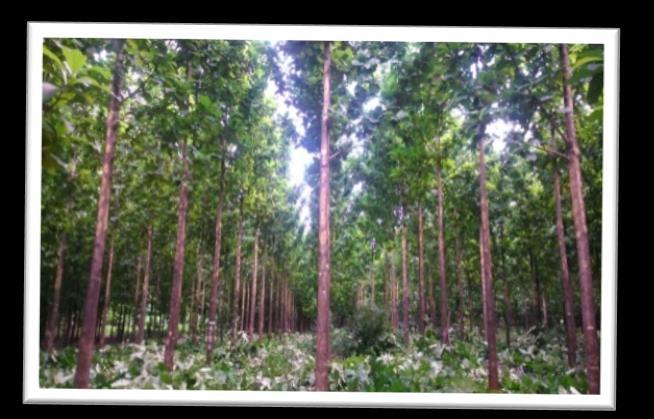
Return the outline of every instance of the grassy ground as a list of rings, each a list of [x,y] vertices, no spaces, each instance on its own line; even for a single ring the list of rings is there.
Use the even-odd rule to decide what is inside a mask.
[[[265,390],[312,390],[314,378],[314,336],[309,334],[287,334],[250,340],[244,334],[234,343],[227,341],[215,348],[212,366],[205,365],[204,344],[181,339],[176,354],[174,372],[168,373],[163,366],[163,345],[152,340],[141,346],[131,344],[108,346],[96,352],[91,375],[92,388],[140,389]],[[431,331],[425,337],[414,335],[411,344],[404,345],[398,336],[387,333],[364,349],[351,333],[343,329],[332,331],[332,360],[330,372],[330,390],[335,391],[400,392],[485,392],[487,383],[485,344],[478,331],[473,331],[467,342],[452,337],[452,345],[442,345]],[[500,345],[498,352],[500,363],[500,377],[503,391],[509,393],[549,393],[572,394],[586,392],[585,377],[581,368],[569,369],[566,364],[565,346],[560,337],[564,335],[559,329],[540,334],[515,333],[510,348]],[[51,356],[41,353],[40,386],[50,388],[71,388],[76,360],[76,348],[70,347],[56,352]]]

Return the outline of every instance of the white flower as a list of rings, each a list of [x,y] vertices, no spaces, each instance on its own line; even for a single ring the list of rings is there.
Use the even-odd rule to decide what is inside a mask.
[[[443,367],[442,363],[437,361],[431,361],[430,366],[431,364],[431,374],[430,374],[432,378],[436,376],[442,371]]]
[[[267,377],[263,377],[260,381],[261,387],[260,385],[260,389],[271,389],[271,379]]]
[[[55,384],[64,384],[69,381],[73,378],[74,374],[72,374],[65,376],[63,372],[63,371],[60,370],[55,374],[54,379]]]
[[[388,353],[385,353],[383,354],[377,358],[377,361],[381,362],[385,365],[387,365],[393,361],[393,355],[392,355]]]
[[[514,368],[510,368],[509,373],[511,379],[515,381],[519,381],[522,377],[524,374],[523,366],[519,365],[518,367]]]
[[[129,387],[132,383],[132,381],[127,379],[121,379],[111,384],[111,387],[114,388],[125,388]]]

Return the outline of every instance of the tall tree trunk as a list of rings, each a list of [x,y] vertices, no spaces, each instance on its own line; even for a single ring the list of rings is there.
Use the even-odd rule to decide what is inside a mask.
[[[196,278],[193,282],[191,293],[190,329],[191,339],[194,344],[197,343],[197,338],[198,318],[201,310],[200,305],[200,295],[203,284],[203,276],[202,255],[201,242],[198,241],[196,256]]]
[[[198,293],[198,302],[197,311],[198,323],[198,327],[201,332],[203,323],[204,325],[205,308],[206,286],[206,282],[204,279],[204,270],[201,268],[200,272],[201,276],[199,279],[199,289],[196,289],[196,293]]]
[[[268,297],[268,318],[267,331],[269,335],[273,333],[273,288],[275,276],[274,261],[271,265],[271,270],[269,290]]]
[[[281,321],[281,309],[280,311],[281,303],[281,281],[282,281],[281,277],[277,276],[276,278],[275,305],[273,325],[274,332],[278,333],[282,327],[280,327]]]
[[[370,294],[370,303],[373,307],[376,303],[375,296],[376,291],[375,290],[375,286],[374,265],[374,254],[371,259],[371,263],[369,271]]]
[[[141,293],[140,310],[138,329],[136,341],[137,344],[142,344],[144,339],[145,327],[145,321],[147,312],[149,291],[149,282],[152,253],[152,245],[153,227],[151,223],[147,230],[147,248],[145,270]]]
[[[572,73],[569,60],[567,45],[561,43],[560,47],[562,64],[564,76],[564,106],[570,190],[572,201],[572,211],[575,228],[579,269],[580,290],[585,349],[586,353],[586,371],[590,394],[600,394],[600,357],[593,297],[592,270],[588,239],[585,205],[582,187],[583,186],[580,162],[580,151],[576,136],[576,132],[573,119],[574,113],[574,107],[570,79]]]
[[[104,347],[105,343],[105,330],[107,322],[108,314],[110,308],[111,298],[112,274],[113,269],[114,251],[114,239],[113,234],[110,243],[108,266],[105,288],[105,294],[104,301],[101,318],[101,328],[99,342],[99,347]]]
[[[419,302],[418,311],[418,327],[419,333],[424,334],[425,330],[425,312],[424,271],[424,233],[423,212],[420,203],[417,207],[418,235],[418,304]]]
[[[281,309],[282,313],[281,317],[282,321],[282,330],[284,333],[287,332],[288,314],[288,301],[287,282],[287,278],[285,277],[283,282],[282,289],[282,298]]]
[[[241,331],[245,330],[246,309],[247,305],[247,299],[249,291],[249,289],[247,286],[247,279],[244,279],[243,284],[243,289],[241,301],[241,308],[240,319],[239,324],[240,322],[239,330]]]
[[[391,252],[391,310],[391,326],[393,327],[393,331],[397,330],[399,326],[399,320],[397,310],[397,299],[398,295],[397,290],[397,270],[395,266],[395,248]]]
[[[498,362],[496,350],[496,328],[494,302],[492,283],[492,270],[490,228],[489,217],[489,203],[486,188],[486,172],[484,158],[484,137],[482,136],[479,143],[480,167],[479,166],[480,186],[481,208],[481,222],[484,277],[483,276],[484,288],[484,297],[486,301],[486,312],[485,321],[487,333],[489,390],[496,391],[500,390],[498,371]]]
[[[59,240],[57,255],[57,263],[53,293],[53,300],[49,320],[46,331],[46,349],[49,355],[52,353],[56,336],[57,328],[59,321],[59,310],[61,290],[64,268],[64,258],[66,242],[66,233],[61,233]]]
[[[258,333],[260,337],[263,336],[265,311],[264,310],[266,278],[267,251],[268,250],[264,250],[264,255],[261,263],[262,267],[261,284],[259,296],[258,322]]]
[[[511,329],[514,323],[512,306],[512,302],[510,296],[508,284],[508,280],[505,263],[505,255],[503,246],[501,245],[504,234],[503,231],[503,224],[500,224],[499,231],[499,240],[500,244],[496,243],[496,246],[499,250],[500,254],[500,269],[503,285],[504,313],[505,324],[506,328],[505,332],[506,346],[510,348],[511,334]]]
[[[487,304],[485,284],[485,269],[484,256],[483,237],[483,233],[480,225],[479,234],[479,240],[480,260],[481,282],[482,309],[483,316],[482,319],[484,334],[485,339],[487,339],[487,325],[486,320],[488,316],[487,311]]]
[[[427,290],[426,307],[427,313],[427,317],[433,326],[435,331],[437,328],[436,306],[435,302],[434,291],[436,281],[434,280],[433,275],[431,268],[431,265],[427,265],[425,272],[426,277],[425,284]]]
[[[565,230],[563,221],[561,197],[560,186],[560,176],[558,170],[555,170],[554,177],[554,182],[556,213],[556,225],[560,259],[560,270],[564,301],[564,319],[566,338],[567,353],[568,365],[573,368],[576,364],[576,350],[577,346],[576,339],[576,329],[574,311],[573,293],[570,279],[566,246]]]
[[[542,325],[545,330],[549,327],[548,303],[547,302],[546,290],[545,288],[541,294],[541,298],[542,314],[543,314],[542,321]]]
[[[282,332],[284,331],[285,312],[284,308],[285,300],[285,286],[284,288],[285,277],[280,281],[279,288],[279,325],[279,331]]]
[[[456,257],[455,255],[457,286],[459,299],[458,320],[459,331],[460,339],[465,339],[465,329],[466,313],[465,306],[465,292],[464,281],[462,273],[462,267],[463,259],[462,261],[461,238],[457,234],[455,244],[455,249]]]
[[[441,163],[436,166],[438,188],[437,191],[437,205],[438,239],[440,290],[440,301],[441,339],[444,344],[449,344],[449,314],[448,295],[446,271],[446,254],[445,243],[444,220],[444,196]],[[440,150],[440,139],[438,139],[438,146]]]
[[[324,42],[323,97],[321,123],[319,208],[319,268],[317,306],[317,325],[315,379],[315,387],[317,391],[329,391],[329,386],[328,374],[330,353],[329,346],[330,306],[331,259],[330,244],[330,157],[329,130],[329,114],[331,90],[331,42]]]
[[[89,278],[84,306],[84,322],[78,348],[78,356],[74,382],[74,388],[88,388],[90,379],[90,372],[94,347],[95,329],[97,318],[97,311],[106,238],[110,204],[113,163],[118,126],[118,117],[121,101],[121,87],[123,75],[123,50],[124,40],[116,40],[116,58],[112,84],[112,93],[108,109],[106,124],[106,135],[97,213],[94,244]]]
[[[388,315],[389,320],[390,318],[391,309],[390,294],[390,279],[388,267],[388,254],[385,250],[383,253],[383,270],[384,292],[384,300],[383,298],[384,305],[383,305]]]
[[[137,258],[136,271],[136,281],[134,291],[133,303],[133,307],[130,332],[132,332],[132,340],[136,341],[136,330],[138,321],[139,313],[139,301],[141,281],[142,257],[140,254]]]
[[[207,334],[206,355],[207,363],[211,365],[212,359],[212,354],[215,340],[216,316],[220,292],[220,262],[222,238],[222,218],[225,195],[225,165],[226,141],[224,135],[221,140],[221,158],[220,181],[220,191],[216,215],[214,235],[214,252],[212,262],[211,287],[210,296]]]
[[[186,234],[186,222],[188,207],[188,187],[189,173],[186,141],[184,140],[181,145],[182,151],[183,179],[180,186],[180,190],[176,244],[169,310],[169,317],[168,328],[165,345],[164,363],[168,371],[172,371],[174,364],[174,353],[177,340],[178,326],[180,315],[181,302],[183,279],[184,261]]]
[[[255,321],[256,313],[257,293],[258,271],[258,244],[260,232],[259,226],[257,226],[255,233],[254,245],[253,254],[253,262],[252,275],[251,288],[249,310],[248,333],[249,336],[252,337],[254,333]]]
[[[403,225],[401,235],[402,263],[402,310],[404,339],[407,344],[410,340],[409,327],[409,295],[410,291],[409,289],[407,252],[406,231],[406,226]]]
[[[237,330],[239,319],[239,308],[238,306],[241,292],[240,287],[241,254],[242,239],[243,233],[243,205],[244,197],[242,193],[240,197],[238,228],[235,260],[234,292],[232,304],[232,338],[235,339],[237,335]]]

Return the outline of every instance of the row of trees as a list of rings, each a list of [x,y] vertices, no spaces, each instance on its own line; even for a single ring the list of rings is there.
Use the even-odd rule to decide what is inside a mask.
[[[450,343],[450,307],[447,248],[454,246],[459,331],[462,338],[474,310],[466,302],[463,266],[474,254],[465,252],[462,243],[477,242],[483,326],[488,346],[489,391],[499,391],[493,255],[499,252],[507,346],[513,319],[514,284],[525,284],[521,272],[531,271],[533,286],[526,325],[548,326],[548,298],[544,287],[542,260],[546,258],[550,269],[558,253],[563,318],[570,366],[576,366],[576,327],[561,195],[561,168],[567,167],[572,219],[574,226],[585,361],[590,393],[599,393],[599,352],[588,227],[576,118],[589,123],[583,135],[595,154],[601,137],[601,49],[593,46],[573,46],[576,73],[573,73],[568,45],[517,45],[407,44],[382,48],[367,56],[373,47],[363,44],[324,43],[323,98],[321,127],[318,235],[319,239],[316,389],[328,390],[330,280],[332,276],[330,230],[330,181],[341,176],[349,177],[349,184],[335,193],[338,202],[358,185],[363,192],[351,199],[335,230],[351,235],[353,224],[364,240],[358,240],[360,256],[352,258],[349,248],[346,255],[358,264],[369,246],[374,265],[382,266],[387,309],[393,327],[401,323],[405,339],[409,342],[411,296],[407,239],[410,220],[415,223],[417,248],[417,330],[424,334],[427,319],[439,325],[442,343]],[[380,65],[376,84],[381,93],[381,104],[372,111],[359,116],[355,123],[335,122],[342,127],[331,138],[352,129],[364,139],[362,153],[350,153],[344,164],[352,163],[349,171],[331,163],[328,115],[338,118],[338,110],[328,114],[331,96],[345,96],[332,93],[331,60],[336,51],[348,64],[336,81],[354,88],[349,97],[350,104],[361,107],[361,97],[369,99],[372,87],[370,74],[356,70]],[[437,235],[434,256],[438,270],[440,317],[436,316],[435,286],[425,274],[425,212],[433,214],[432,223]],[[487,157],[488,129],[497,119],[514,124],[503,150]],[[591,186],[600,190],[599,160],[593,160]],[[395,253],[398,248],[401,256],[401,285],[396,282]],[[361,278],[357,288],[356,305],[360,307],[365,275],[348,272]],[[374,272],[370,270],[369,302],[376,302]],[[304,66],[313,44],[295,55]],[[300,98],[307,88],[296,80],[295,86]],[[551,196],[546,198],[543,186],[553,181]],[[598,200],[594,201],[594,224],[599,221]],[[357,117],[342,105],[341,116]],[[497,198],[493,209],[489,197],[490,187]],[[444,217],[449,204],[450,221],[446,229]],[[344,171],[330,176],[330,165]],[[519,275],[511,275],[510,258]],[[572,93],[573,82],[579,88],[576,97]],[[526,258],[530,269],[520,269]],[[446,200],[444,190],[451,191],[452,197]],[[599,243],[599,227],[593,230]],[[584,110],[575,114],[576,103]],[[473,291],[468,283],[468,300]],[[391,260],[389,274],[385,261]],[[376,246],[383,250],[375,255]]]
[[[79,354],[74,385],[87,388],[95,344],[104,344],[111,330],[116,337],[142,343],[147,331],[150,336],[165,335],[165,365],[172,370],[180,323],[194,341],[204,332],[209,363],[216,338],[227,328],[234,337],[241,330],[250,334],[286,330],[301,326],[288,273],[295,238],[300,227],[294,209],[295,193],[286,180],[289,146],[280,129],[272,99],[263,94],[268,77],[267,56],[262,45],[240,42],[118,40],[112,41],[48,40],[45,45],[45,82],[57,90],[44,104],[44,242],[58,241],[56,265],[43,267],[56,269],[53,291],[44,293],[44,299],[51,302],[45,332],[45,347],[51,352],[57,337],[69,340],[78,338]],[[93,248],[88,283],[72,283],[88,254],[87,248]],[[89,231],[91,219],[88,208],[98,206],[94,234]],[[92,140],[102,131],[102,120],[106,131],[104,146]],[[96,155],[102,159],[102,172],[95,173]],[[96,184],[101,184],[96,202],[90,196]],[[110,103],[104,110],[98,103],[103,96]],[[82,289],[87,289],[82,308],[79,296]],[[48,247],[43,245],[43,260],[48,260]],[[110,92],[102,86],[111,77]],[[234,279],[225,286],[226,275]],[[247,254],[252,264],[244,266]],[[195,267],[194,275],[184,273]],[[65,317],[58,316],[63,305]]]
[[[488,343],[489,390],[499,390],[497,354],[498,313],[502,315],[507,346],[514,327],[549,327],[564,320],[569,366],[576,366],[577,327],[582,326],[585,364],[591,393],[599,393],[599,360],[596,311],[599,283],[591,271],[599,268],[601,220],[602,49],[598,46],[344,42],[288,42],[277,44],[232,41],[84,40],[47,40],[44,46],[44,76],[42,278],[54,278],[43,282],[42,326],[45,347],[76,342],[80,350],[74,385],[87,388],[94,347],[113,340],[164,338],[166,367],[172,369],[179,332],[205,343],[208,363],[217,340],[243,331],[250,335],[316,329],[316,390],[328,390],[330,325],[344,326],[363,305],[384,306],[391,326],[410,340],[410,331],[438,330],[443,343],[465,338],[469,329],[477,325],[483,329]],[[315,157],[304,178],[311,188],[308,226],[300,218],[303,191],[287,182],[291,147],[303,146]],[[292,121],[265,91],[274,84],[300,120]],[[498,120],[510,128],[501,140],[492,142]],[[574,240],[565,230],[572,223]]]

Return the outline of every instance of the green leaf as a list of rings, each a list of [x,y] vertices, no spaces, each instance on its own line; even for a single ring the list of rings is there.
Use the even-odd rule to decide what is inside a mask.
[[[603,72],[602,72],[595,75],[591,80],[589,84],[588,90],[587,97],[588,102],[592,105],[596,104],[602,92],[603,88]]]
[[[44,55],[53,60],[58,67],[63,68],[64,68],[64,66],[61,60],[51,51],[47,48],[48,47],[43,46],[43,51]]]
[[[199,104],[207,110],[207,111],[211,111],[213,107],[213,103],[209,97],[205,95],[200,95],[199,98]]]
[[[65,60],[68,65],[72,75],[77,74],[85,64],[87,60],[86,56],[79,50],[64,47],[62,48]]]
[[[595,62],[603,62],[603,57],[599,56],[588,56],[577,60],[577,61],[573,67],[573,71],[575,71],[580,68],[586,65],[587,64]]]
[[[589,63],[594,62],[603,62],[603,51],[597,48],[593,48],[579,53],[573,67],[573,71]]]
[[[43,49],[44,55],[48,57],[55,62],[55,63],[58,67],[62,75],[63,81],[65,85],[67,82],[67,72],[66,68],[60,59],[54,53],[44,46]]]

